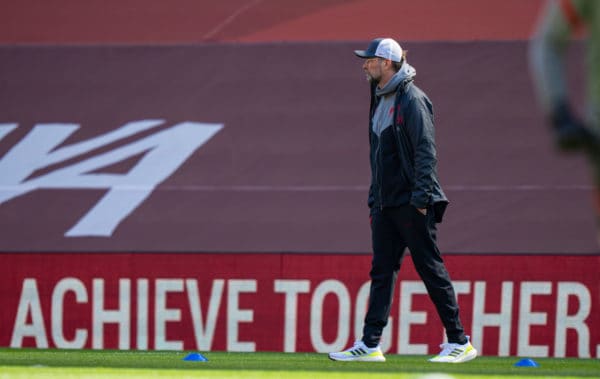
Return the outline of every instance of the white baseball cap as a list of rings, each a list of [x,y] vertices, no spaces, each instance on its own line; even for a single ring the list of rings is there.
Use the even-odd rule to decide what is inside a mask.
[[[376,38],[370,42],[366,50],[355,50],[354,52],[358,57],[365,58],[371,58],[378,57],[396,62],[401,62],[403,53],[401,46],[394,40],[390,38]]]

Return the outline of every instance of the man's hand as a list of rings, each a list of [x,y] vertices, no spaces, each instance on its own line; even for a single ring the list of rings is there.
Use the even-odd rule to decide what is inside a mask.
[[[570,151],[579,150],[585,148],[595,147],[598,143],[597,138],[591,130],[585,126],[583,122],[577,117],[567,103],[561,102],[553,107],[550,117],[552,124],[554,128],[556,141],[559,148],[564,151]]]
[[[427,209],[425,208],[416,208],[421,214],[426,215],[427,213]]]

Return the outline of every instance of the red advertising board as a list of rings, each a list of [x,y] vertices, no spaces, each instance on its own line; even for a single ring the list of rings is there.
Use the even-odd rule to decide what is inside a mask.
[[[21,253],[1,255],[0,280],[0,346],[114,349],[137,349],[257,351],[330,351],[345,348],[359,337],[368,296],[370,255],[352,254],[219,254],[117,253],[97,254]],[[512,355],[546,357],[600,357],[600,287],[598,279],[600,256],[534,255],[448,255],[445,259],[453,280],[461,308],[461,318],[476,347],[485,355]],[[433,354],[444,337],[440,323],[410,260],[406,259],[401,270],[383,346],[388,353],[409,354]]]

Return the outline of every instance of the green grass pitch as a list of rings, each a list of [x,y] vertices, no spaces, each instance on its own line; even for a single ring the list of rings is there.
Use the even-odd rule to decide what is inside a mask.
[[[0,379],[17,378],[128,378],[283,378],[287,379],[304,378],[384,378],[409,379],[546,378],[600,378],[600,359],[536,359],[540,367],[513,367],[519,359],[515,357],[479,357],[473,361],[461,364],[430,364],[425,356],[404,356],[388,354],[386,363],[336,362],[330,361],[325,354],[303,353],[237,353],[211,352],[203,353],[209,362],[190,362],[182,360],[189,352],[156,351],[72,350],[34,349],[0,349]]]

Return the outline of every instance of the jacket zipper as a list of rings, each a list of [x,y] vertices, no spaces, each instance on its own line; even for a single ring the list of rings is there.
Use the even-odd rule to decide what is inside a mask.
[[[381,180],[379,174],[378,176],[379,171],[381,154],[380,155],[381,147],[381,136],[378,136],[378,145],[376,151],[376,163],[375,167],[376,171],[375,173],[376,179],[378,182],[379,198],[379,202],[380,210],[383,211],[383,196],[382,192],[383,180],[383,175],[381,175]]]
[[[378,183],[379,201],[379,205],[380,211],[383,211],[383,194],[382,190],[383,182],[383,175],[381,175],[381,179],[379,179],[379,174],[378,176],[380,163],[381,139],[381,134],[377,136],[377,135],[373,130],[373,125],[371,125],[371,130],[377,137],[377,143],[378,143],[376,151],[375,172],[375,178]],[[376,102],[375,107],[379,106],[379,102]],[[371,115],[371,119],[373,118],[374,112]]]

